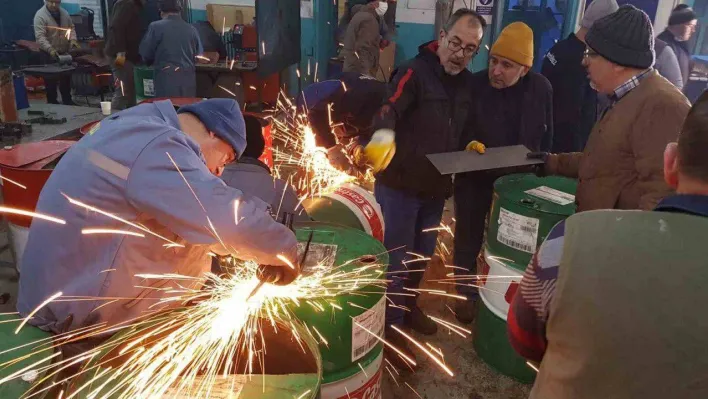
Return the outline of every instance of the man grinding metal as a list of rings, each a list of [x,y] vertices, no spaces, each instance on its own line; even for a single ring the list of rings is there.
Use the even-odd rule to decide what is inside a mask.
[[[167,279],[145,281],[139,274],[174,274],[197,277],[210,270],[211,260],[208,253],[229,254],[261,264],[262,279],[279,284],[289,284],[299,275],[299,267],[296,263],[296,239],[294,233],[271,217],[267,203],[228,186],[218,177],[226,164],[239,158],[246,148],[245,123],[238,104],[231,99],[212,99],[181,108],[178,114],[169,100],[138,106],[107,118],[69,150],[60,162],[42,190],[37,206],[37,212],[54,216],[67,222],[63,225],[38,219],[33,220],[21,267],[22,273],[19,284],[18,312],[24,317],[58,291],[65,296],[96,297],[96,301],[74,301],[52,302],[40,309],[28,322],[42,329],[58,334],[100,324],[112,326],[146,315],[165,296],[164,287],[176,286],[177,282]],[[105,234],[87,235],[88,229],[121,230],[125,234]],[[70,199],[95,207],[101,212],[92,211],[71,203]],[[128,221],[131,225],[112,219],[102,212],[106,212]],[[295,262],[295,268],[288,267],[277,255]],[[110,303],[107,298],[125,298]],[[180,280],[182,286],[191,282]],[[275,282],[270,276],[279,276]]]

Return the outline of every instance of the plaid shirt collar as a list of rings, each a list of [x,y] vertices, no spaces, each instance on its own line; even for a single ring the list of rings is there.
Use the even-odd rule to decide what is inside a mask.
[[[612,101],[615,102],[619,101],[621,99],[635,88],[638,87],[642,80],[646,78],[653,70],[653,68],[650,68],[634,76],[614,90],[614,93],[611,97]]]

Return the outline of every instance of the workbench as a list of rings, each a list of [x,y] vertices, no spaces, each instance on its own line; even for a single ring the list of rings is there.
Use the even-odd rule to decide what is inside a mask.
[[[48,116],[55,118],[66,118],[68,122],[61,124],[32,124],[32,133],[23,136],[19,143],[25,143],[41,141],[51,139],[70,139],[74,138],[78,139],[80,135],[77,129],[90,122],[102,119],[104,117],[99,108],[40,103],[36,102],[31,102],[30,108],[18,111],[19,117],[21,121],[36,118],[37,116],[28,114],[28,110],[37,111],[43,111]]]

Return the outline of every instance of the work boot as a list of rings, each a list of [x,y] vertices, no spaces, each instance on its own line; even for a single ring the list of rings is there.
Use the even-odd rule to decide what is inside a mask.
[[[422,311],[417,305],[413,305],[409,313],[406,313],[404,321],[406,326],[410,327],[417,332],[424,335],[434,335],[437,331],[437,325],[432,319],[422,312]]]
[[[417,361],[415,355],[409,347],[407,339],[397,331],[389,327],[385,328],[385,341],[414,361]],[[387,345],[384,345],[384,353],[385,359],[400,371],[414,371],[417,369],[417,365],[412,364],[406,360],[397,352]],[[408,334],[408,332],[400,326],[396,326],[398,327]]]
[[[464,324],[471,324],[476,317],[477,311],[476,300],[467,300],[463,301],[458,301],[455,306],[455,315],[458,321]]]

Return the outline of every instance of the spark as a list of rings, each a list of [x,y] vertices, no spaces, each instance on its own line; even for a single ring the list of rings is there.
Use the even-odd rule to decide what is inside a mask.
[[[121,92],[123,97],[125,97],[124,85],[122,79],[120,82]]]
[[[143,238],[145,238],[145,235],[140,233],[126,230],[113,229],[93,228],[86,228],[81,231],[83,235],[105,234],[128,235]]]
[[[361,364],[362,363],[357,363],[359,367],[364,374],[366,378],[369,378],[368,374],[365,370]]]
[[[255,91],[258,89],[254,86],[253,85],[249,86],[250,89]]]
[[[265,43],[263,40],[261,43],[262,50],[262,54],[265,55],[266,53],[265,47]]]
[[[235,97],[236,97],[236,94],[231,91],[220,85],[217,86],[231,95]]]
[[[297,399],[302,399],[312,391],[310,388],[309,390],[308,390],[298,397]]]
[[[388,372],[393,380],[396,384],[396,385],[400,387],[400,385],[388,366],[385,366],[385,368]]]
[[[283,255],[282,254],[278,254],[277,256],[276,254],[276,258],[282,261],[289,267],[294,270],[296,269],[293,263]]]
[[[35,218],[53,222],[59,224],[65,225],[66,221],[55,217],[35,212],[19,209],[2,206],[0,206],[0,213],[4,213],[13,214]]]
[[[226,16],[223,17],[222,28],[222,36],[224,36],[226,31]]]
[[[205,61],[209,62],[211,61],[210,58],[200,55],[196,55],[195,58]]]
[[[38,306],[31,312],[28,315],[20,324],[15,331],[17,335],[22,328],[35,314],[45,306],[56,299],[62,296],[63,294],[62,292],[58,292],[48,298]]]
[[[418,398],[423,399],[418,393],[415,389],[406,382],[405,383],[405,384]]]
[[[23,189],[27,189],[27,187],[13,180],[0,175],[0,179],[1,179],[17,186]]]
[[[433,354],[426,348],[413,338],[401,330],[397,326],[393,325],[390,327],[410,341],[412,343],[427,355],[445,371],[449,375],[454,378],[454,373],[436,356]]]
[[[385,345],[393,350],[406,361],[415,367],[416,362],[399,349],[380,337],[375,333],[355,321],[352,322],[361,328],[375,338]],[[392,326],[394,328],[396,327]]]
[[[238,215],[238,211],[240,203],[240,200],[238,199],[237,198],[234,202],[234,215],[235,225],[238,225],[240,221]]]
[[[539,368],[538,368],[533,364],[529,361],[528,361],[525,363],[537,373],[540,371]]]
[[[118,221],[161,239],[176,247],[184,247],[184,245],[176,243],[140,225],[134,223],[105,211],[72,198],[67,195],[63,193],[61,194],[72,204],[81,207],[90,211],[93,211]]]

